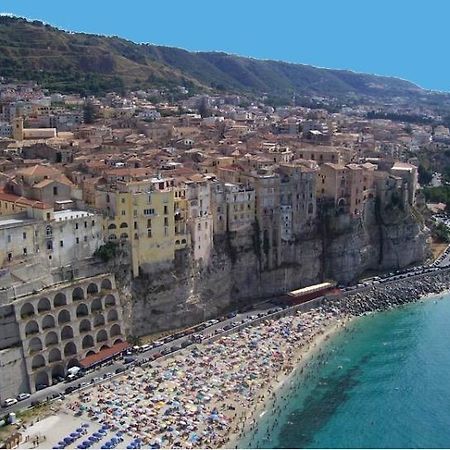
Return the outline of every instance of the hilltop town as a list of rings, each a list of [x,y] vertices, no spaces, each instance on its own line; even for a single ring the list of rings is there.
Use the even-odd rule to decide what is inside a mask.
[[[326,108],[297,106],[294,98],[291,105],[276,107],[235,94],[190,94],[188,89],[178,85],[179,100],[161,89],[135,90],[123,95],[112,93],[95,97],[49,92],[33,82],[15,83],[3,81],[0,86],[0,366],[0,397],[4,398],[45,388],[67,375],[67,370],[85,360],[94,362],[121,351],[139,337],[188,326],[287,291],[332,279],[343,286],[368,273],[397,269],[424,261],[429,255],[427,240],[429,235],[422,216],[426,204],[418,183],[419,152],[422,147],[450,142],[450,132],[429,110],[423,123],[409,123],[373,114],[373,105],[342,106],[336,113]],[[388,113],[403,114],[392,102]],[[424,110],[405,112],[423,118]]]

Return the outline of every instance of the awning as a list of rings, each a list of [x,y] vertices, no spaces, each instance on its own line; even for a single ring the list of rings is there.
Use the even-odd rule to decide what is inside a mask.
[[[88,368],[94,365],[107,360],[119,354],[128,348],[129,344],[126,342],[122,342],[114,345],[110,348],[105,349],[100,351],[96,354],[90,355],[80,361],[80,366],[83,368]]]

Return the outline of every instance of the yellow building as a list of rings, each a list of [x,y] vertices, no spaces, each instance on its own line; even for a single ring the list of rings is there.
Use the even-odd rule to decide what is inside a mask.
[[[165,267],[173,262],[175,251],[175,243],[177,239],[181,242],[184,238],[175,236],[175,212],[173,179],[152,178],[148,180],[124,183],[118,182],[114,186],[98,188],[96,198],[96,207],[104,210],[107,214],[105,225],[105,238],[109,241],[116,242],[129,243],[131,250],[133,276],[138,276],[140,271],[146,272],[152,269]]]

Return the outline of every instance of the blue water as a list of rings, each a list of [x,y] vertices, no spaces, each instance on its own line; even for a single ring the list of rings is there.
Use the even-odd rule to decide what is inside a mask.
[[[450,296],[444,296],[390,311],[359,318],[351,324],[346,332],[341,332],[326,344],[304,373],[296,373],[280,392],[275,404],[276,409],[270,409],[259,421],[257,429],[248,435],[240,442],[239,447],[264,448],[450,448]]]

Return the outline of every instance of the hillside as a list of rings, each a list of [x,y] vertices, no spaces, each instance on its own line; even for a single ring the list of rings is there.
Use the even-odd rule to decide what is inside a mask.
[[[340,70],[323,69],[305,65],[240,57],[216,52],[189,52],[181,49],[143,44],[138,44],[116,37],[109,37],[80,33],[69,33],[37,21],[30,22],[24,19],[0,16],[0,76],[23,80],[35,80],[47,88],[64,92],[99,93],[113,90],[120,91],[131,88],[187,86],[191,92],[210,91],[221,91],[260,95],[264,93],[273,96],[289,98],[294,92],[299,95],[314,95],[346,99],[363,97],[390,98],[397,96],[411,98],[423,96],[426,92],[410,82],[394,78],[363,74]]]

